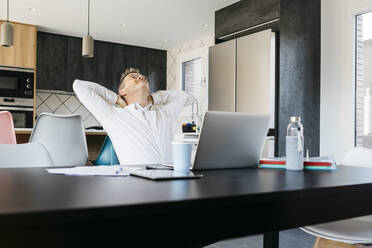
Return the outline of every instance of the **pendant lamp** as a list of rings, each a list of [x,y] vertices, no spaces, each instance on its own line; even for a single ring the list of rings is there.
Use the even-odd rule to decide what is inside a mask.
[[[82,47],[82,56],[90,58],[94,56],[94,41],[93,37],[89,34],[90,22],[90,0],[88,0],[88,30],[87,34],[83,36]]]
[[[2,24],[1,27],[0,42],[1,46],[8,47],[9,47],[13,46],[14,40],[14,28],[13,24],[9,22],[9,0],[7,0],[7,21]]]

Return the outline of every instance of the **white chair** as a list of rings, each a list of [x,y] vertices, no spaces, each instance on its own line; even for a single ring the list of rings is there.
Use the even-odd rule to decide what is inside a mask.
[[[23,167],[50,167],[54,166],[53,162],[50,155],[46,149],[42,144],[38,143],[28,143],[24,144],[0,144],[0,167],[4,168]]]
[[[338,221],[303,227],[300,229],[310,234],[318,237],[314,246],[314,248],[325,248],[357,247],[362,244],[372,244],[372,215],[362,217]],[[350,150],[344,158],[343,165],[365,167],[372,167],[372,149],[358,147]]]
[[[83,123],[80,115],[58,115],[46,113],[41,113],[38,118],[30,138],[30,143],[39,143],[43,144],[50,154],[55,166],[70,166],[85,165],[88,160],[88,155],[86,138]]]

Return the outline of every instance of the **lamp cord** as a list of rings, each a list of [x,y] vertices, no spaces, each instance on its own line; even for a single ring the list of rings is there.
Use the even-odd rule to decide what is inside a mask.
[[[88,34],[89,36],[90,24],[90,0],[88,0]]]
[[[9,0],[7,0],[7,22],[9,22]]]

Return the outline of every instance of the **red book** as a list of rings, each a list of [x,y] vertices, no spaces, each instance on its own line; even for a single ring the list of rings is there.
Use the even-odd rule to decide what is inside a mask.
[[[328,162],[316,161],[304,161],[304,166],[331,166],[332,164],[332,162]]]
[[[309,161],[305,160],[305,157],[304,160],[304,166],[332,166],[333,162],[329,157],[312,157],[314,158],[309,158]],[[259,164],[263,164],[280,165],[286,165],[286,162],[285,157],[279,157],[277,158],[264,158],[259,161]]]
[[[286,161],[281,161],[277,160],[279,161],[273,160],[260,160],[259,163],[262,164],[272,164],[285,165],[286,163]]]

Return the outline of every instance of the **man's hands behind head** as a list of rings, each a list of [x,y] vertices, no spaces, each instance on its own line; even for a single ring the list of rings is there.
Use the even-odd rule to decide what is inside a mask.
[[[116,104],[123,108],[127,106],[128,105],[126,101],[122,96],[118,94],[117,97],[117,99]]]

